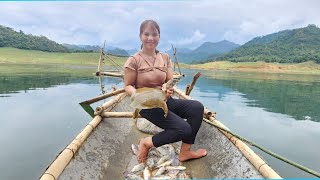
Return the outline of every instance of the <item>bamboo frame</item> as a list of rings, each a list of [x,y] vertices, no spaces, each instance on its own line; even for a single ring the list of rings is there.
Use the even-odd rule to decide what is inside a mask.
[[[133,112],[102,112],[101,115],[102,117],[107,118],[132,118],[133,116]],[[139,113],[138,118],[142,118],[142,117]]]
[[[282,177],[278,174],[263,160],[242,141],[239,139],[224,131],[219,129],[219,131],[227,137],[240,151],[247,158],[249,162],[251,162],[256,169],[266,178],[278,179],[282,179]],[[204,121],[210,124],[214,124],[227,130],[230,130],[220,122],[213,117],[209,117],[208,119],[204,119]],[[180,90],[174,87],[174,91],[178,96],[183,98],[186,99],[193,99],[185,94]]]
[[[126,91],[124,90],[126,89],[122,88],[121,89],[113,91],[109,93],[98,96],[89,100],[84,101],[79,104],[91,104],[98,101],[105,99],[109,97],[117,95]]]
[[[101,116],[95,116],[92,121],[88,124],[76,138],[64,149],[52,163],[46,170],[42,176],[41,175],[40,180],[56,180],[60,175],[78,150],[83,143],[89,136],[96,126],[101,122],[102,118]]]
[[[119,94],[114,98],[109,101],[108,101],[102,105],[96,108],[96,110],[94,114],[96,115],[100,115],[104,110],[113,105],[117,102],[124,98],[127,94],[128,93],[123,92],[125,93],[121,93]]]
[[[101,75],[106,76],[116,77],[120,77],[123,78],[123,74],[122,73],[108,72],[99,72],[100,77]]]
[[[189,83],[187,86],[186,93],[184,94],[189,95],[190,95],[191,92],[197,80],[200,76],[202,74],[199,72],[197,72],[194,76],[192,81],[190,85]]]

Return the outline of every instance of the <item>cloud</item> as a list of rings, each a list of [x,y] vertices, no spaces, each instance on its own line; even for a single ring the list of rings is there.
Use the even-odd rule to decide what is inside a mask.
[[[159,49],[169,47],[171,43],[191,48],[197,46],[206,41],[216,42],[224,39],[232,41],[236,43],[242,44],[256,37],[283,30],[297,28],[312,24],[320,25],[320,16],[318,12],[318,7],[320,7],[320,1],[314,0],[270,0],[266,1],[254,0],[240,1],[242,0],[201,0],[199,1],[166,1],[162,2],[158,1],[114,1],[90,2],[86,1],[70,2],[0,2],[1,9],[0,14],[0,24],[35,35],[43,35],[59,43],[102,45],[105,39],[108,45],[126,48],[139,48],[140,43],[139,36],[139,26],[142,21],[146,19],[154,19],[160,24],[161,30],[161,40],[159,45]]]
[[[200,30],[195,30],[192,36],[191,37],[183,38],[179,40],[175,41],[173,40],[169,40],[170,45],[171,44],[175,44],[173,45],[180,47],[188,45],[191,45],[195,43],[196,42],[200,41],[206,36],[205,34],[200,32]]]

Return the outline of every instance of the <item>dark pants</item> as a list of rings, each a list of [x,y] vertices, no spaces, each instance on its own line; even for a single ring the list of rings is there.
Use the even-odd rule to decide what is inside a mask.
[[[148,120],[160,128],[165,130],[153,136],[152,139],[154,146],[157,147],[161,146],[165,144],[181,141],[188,144],[194,144],[195,139],[198,131],[201,125],[203,117],[204,106],[200,102],[193,100],[174,99],[170,97],[167,101],[167,105],[169,110],[168,115],[165,119],[164,115],[164,111],[160,108],[148,109],[144,109],[140,111],[140,115]],[[183,120],[187,118],[187,121]]]

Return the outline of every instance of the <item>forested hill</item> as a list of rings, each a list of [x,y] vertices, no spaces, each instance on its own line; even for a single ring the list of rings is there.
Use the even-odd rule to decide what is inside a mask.
[[[320,64],[320,28],[314,25],[309,25],[306,27],[297,29],[281,31],[281,32],[271,34],[261,37],[257,37],[248,42],[236,49],[226,54],[215,59],[216,60],[227,60],[236,62],[247,61],[262,61],[271,62],[292,63],[296,63],[308,61],[313,60]],[[214,61],[213,59],[208,61]]]
[[[33,50],[37,50],[51,52],[69,52],[69,50],[65,47],[51,40],[50,40],[44,36],[35,36],[30,34],[30,35],[25,34],[23,31],[17,32],[11,28],[0,25],[0,47],[12,47],[22,49]]]

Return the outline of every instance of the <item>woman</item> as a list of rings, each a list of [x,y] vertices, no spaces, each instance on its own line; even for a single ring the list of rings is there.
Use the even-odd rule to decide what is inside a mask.
[[[200,102],[193,100],[188,100],[174,99],[171,97],[173,93],[173,88],[165,89],[165,82],[173,78],[172,65],[168,54],[160,53],[156,48],[160,39],[160,29],[158,24],[152,20],[145,20],[140,27],[140,38],[142,45],[141,50],[134,55],[128,58],[128,59],[124,66],[124,79],[126,92],[130,95],[138,88],[146,87],[163,89],[166,93],[168,110],[169,108],[168,116],[164,118],[164,113],[161,108],[147,109],[140,110],[140,115],[164,130],[156,135],[142,139],[139,144],[139,149],[137,157],[140,164],[146,160],[148,152],[151,147],[158,147],[167,144],[179,141],[183,141],[182,142],[179,158],[180,162],[205,156],[208,152],[204,149],[199,149],[195,151],[191,151],[191,145],[194,144],[195,138],[202,122],[204,106]]]

